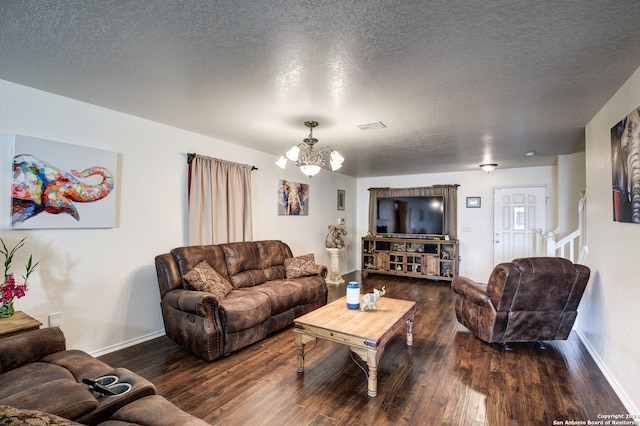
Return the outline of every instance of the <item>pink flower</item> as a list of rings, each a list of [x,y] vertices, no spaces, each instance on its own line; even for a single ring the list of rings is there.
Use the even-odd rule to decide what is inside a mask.
[[[4,304],[12,302],[14,298],[21,298],[26,295],[27,287],[27,282],[31,274],[35,269],[39,262],[34,263],[31,254],[25,266],[25,275],[21,276],[24,280],[24,284],[17,284],[14,277],[14,274],[9,272],[13,257],[18,250],[24,246],[25,238],[22,238],[14,247],[10,249],[6,246],[4,241],[0,238],[0,253],[4,258],[4,280],[0,287],[0,303]]]
[[[13,273],[7,273],[6,281],[2,284],[0,294],[1,294],[0,301],[2,303],[6,303],[10,302],[15,298],[23,298],[26,294],[27,288],[27,284],[16,284]]]

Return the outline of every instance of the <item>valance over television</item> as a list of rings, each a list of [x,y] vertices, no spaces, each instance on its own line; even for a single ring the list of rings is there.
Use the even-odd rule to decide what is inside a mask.
[[[451,185],[435,185],[427,187],[401,188],[369,188],[370,193],[369,212],[369,232],[375,235],[377,232],[376,225],[378,214],[378,198],[399,197],[438,196],[443,196],[445,205],[444,212],[444,228],[443,233],[449,235],[451,239],[457,239],[457,189],[459,185],[455,184]]]

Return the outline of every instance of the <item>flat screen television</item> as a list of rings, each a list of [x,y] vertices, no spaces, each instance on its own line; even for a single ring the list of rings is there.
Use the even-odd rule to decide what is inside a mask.
[[[402,237],[409,236],[426,238],[431,237],[442,237],[444,233],[444,196],[412,196],[410,197],[382,197],[377,199],[377,210],[376,231],[377,235]]]

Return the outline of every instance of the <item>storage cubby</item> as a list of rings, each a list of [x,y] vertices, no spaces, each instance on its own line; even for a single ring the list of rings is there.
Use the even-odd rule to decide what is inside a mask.
[[[379,273],[449,281],[458,275],[458,241],[453,240],[412,239],[380,237],[362,237],[362,267],[364,273]]]

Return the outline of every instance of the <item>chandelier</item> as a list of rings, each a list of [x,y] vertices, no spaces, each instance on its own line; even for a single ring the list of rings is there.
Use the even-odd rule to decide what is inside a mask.
[[[314,150],[314,146],[318,141],[313,135],[313,128],[318,127],[318,122],[314,121],[307,121],[303,124],[310,129],[309,137],[304,139],[302,143],[294,146],[286,152],[285,156],[281,156],[276,162],[276,165],[284,169],[287,163],[287,159],[295,162],[302,172],[310,178],[316,175],[325,165],[328,158],[332,171],[338,170],[342,165],[344,158],[337,151],[333,150],[329,147],[324,147],[318,150]]]

